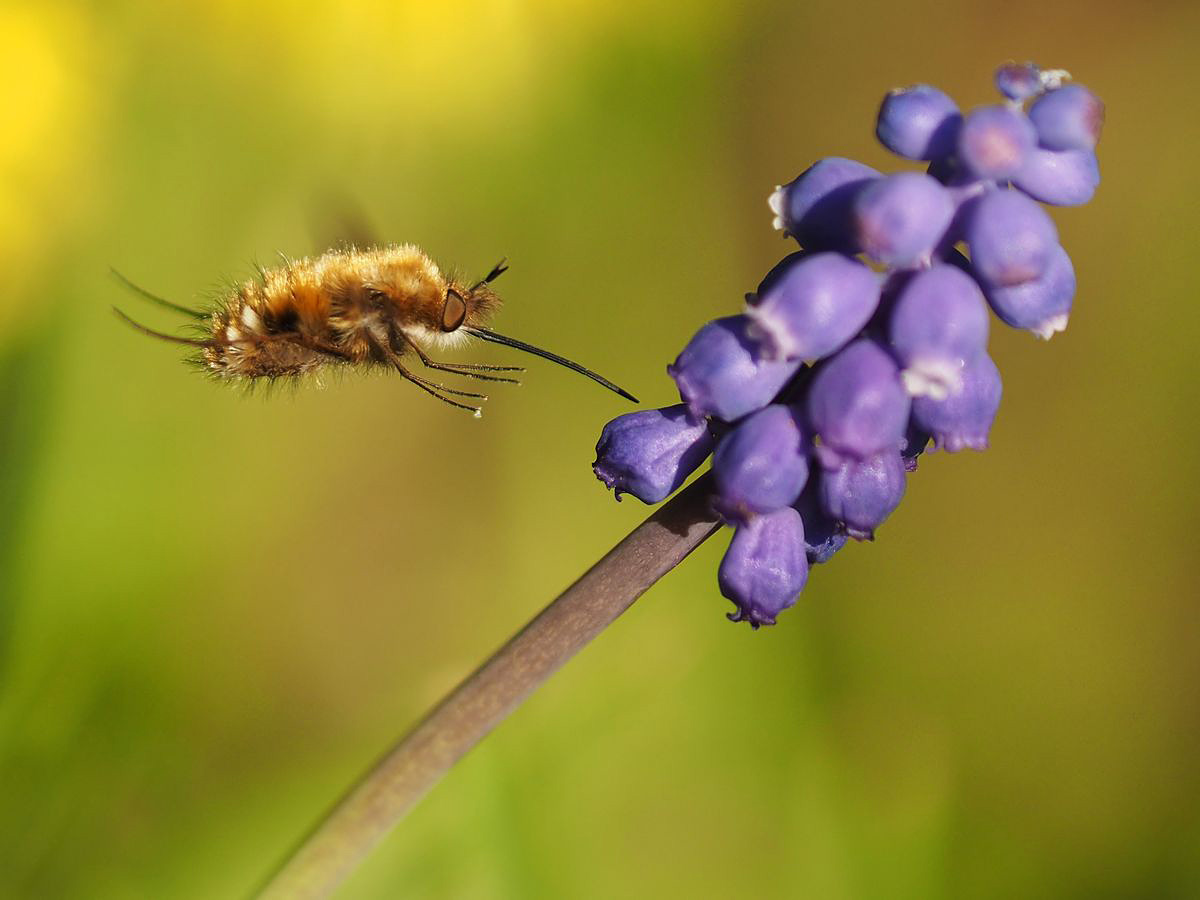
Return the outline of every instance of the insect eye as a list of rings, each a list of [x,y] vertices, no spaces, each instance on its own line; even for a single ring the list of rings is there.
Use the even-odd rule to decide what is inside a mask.
[[[449,332],[458,329],[464,322],[468,308],[463,298],[453,290],[449,290],[447,295],[442,314],[442,331]]]

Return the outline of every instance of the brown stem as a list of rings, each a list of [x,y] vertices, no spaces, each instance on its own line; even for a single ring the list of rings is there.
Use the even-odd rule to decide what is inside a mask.
[[[272,876],[260,893],[259,898],[316,898],[329,896],[387,833],[451,767],[569,659],[606,628],[642,594],[720,527],[709,506],[710,478],[707,474],[671,499],[636,528],[435,707],[358,782]]]

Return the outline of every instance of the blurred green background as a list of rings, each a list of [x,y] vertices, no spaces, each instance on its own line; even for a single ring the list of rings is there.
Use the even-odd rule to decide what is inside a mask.
[[[991,343],[1007,387],[990,453],[929,457],[875,544],[851,546],[814,576],[800,606],[760,633],[726,623],[714,571],[727,535],[709,542],[541,691],[430,795],[346,886],[345,898],[880,897],[1200,897],[1200,587],[1197,389],[1200,9],[1195,3],[655,3],[603,0],[392,3],[7,3],[0,4],[0,896],[18,898],[240,897],[392,738],[646,514],[634,500],[615,505],[589,471],[596,434],[623,402],[574,376],[535,361],[523,388],[495,391],[482,422],[449,410],[392,377],[334,378],[325,388],[247,397],[195,376],[173,347],[141,338],[110,315],[117,302],[159,328],[175,324],[106,277],[109,264],[185,303],[279,252],[311,254],[334,233],[331,197],[358,203],[385,240],[418,242],[445,265],[479,275],[507,254],[500,329],[582,359],[655,405],[674,399],[663,368],[702,321],[729,313],[788,247],[771,229],[766,193],[826,154],[899,169],[871,137],[878,100],[889,87],[923,80],[968,105],[992,101],[991,69],[1011,57],[1069,69],[1108,103],[1101,189],[1091,206],[1054,213],[1081,282],[1071,329],[1047,345],[996,325]],[[468,358],[518,362],[492,347]]]

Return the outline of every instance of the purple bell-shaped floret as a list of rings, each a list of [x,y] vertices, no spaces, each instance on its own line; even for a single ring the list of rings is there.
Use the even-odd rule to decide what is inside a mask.
[[[1027,154],[1037,145],[1037,135],[1033,125],[1023,111],[1004,105],[980,107],[966,116],[958,132],[957,157],[963,168],[976,178],[994,180],[1007,180],[1020,171]]]
[[[805,484],[808,474],[807,444],[799,411],[787,405],[773,404],[748,416],[722,437],[715,451],[712,468],[716,487],[713,506],[729,522],[745,521],[757,514],[769,513],[793,504]]]
[[[1104,104],[1090,91],[1081,85],[1071,84],[1042,94],[1030,107],[1029,116],[1036,130],[1038,140],[1042,147],[1052,150],[1072,150],[1093,151],[1099,139],[1104,119]]]
[[[1037,278],[1046,270],[1058,245],[1058,232],[1053,222],[1040,205],[1018,190],[991,190],[972,202],[965,214],[965,239],[969,249],[973,272],[985,287],[997,287],[1018,284]]]
[[[853,214],[858,244],[866,255],[873,260],[888,266],[904,268],[926,263],[945,235],[957,207],[948,190],[932,176],[918,173],[901,173],[872,181],[861,189],[854,201]]]
[[[734,535],[718,569],[718,581],[722,595],[737,605],[737,610],[728,616],[733,621],[748,621],[753,628],[774,624],[777,614],[795,603],[807,580],[808,566],[805,550],[803,526],[800,514],[790,506],[769,514],[758,516],[736,527]]]
[[[939,264],[913,275],[900,292],[890,316],[889,340],[894,353],[904,367],[901,378],[912,396],[944,397],[960,389],[963,367],[985,351],[988,337],[987,303],[975,280],[955,266]]]
[[[985,450],[988,445],[988,434],[999,407],[1002,391],[1001,377],[995,363],[985,353],[966,368],[964,375],[962,389],[956,394],[941,400],[925,397],[917,398],[913,404],[913,419],[931,433],[937,447],[953,453],[965,449]]]
[[[890,354],[872,340],[861,339],[846,347],[816,370],[808,390],[807,405],[810,422],[822,441],[816,451],[823,457],[846,457],[865,459],[885,449],[898,447],[907,426],[911,400],[901,382],[897,365]]]
[[[880,294],[880,278],[862,263],[838,253],[824,252],[813,254],[795,253],[786,258],[769,273],[755,294],[748,298],[747,315],[752,323],[750,334],[760,342],[764,353],[768,358],[812,361],[825,357],[843,346],[861,330],[876,309]]]
[[[702,327],[667,370],[676,383],[683,401],[694,418],[713,416],[728,421],[733,421],[768,404],[800,367],[800,361],[766,359],[758,344],[748,336],[749,319],[742,315],[719,319]]]
[[[830,157],[818,161],[789,184],[778,187],[767,200],[774,215],[774,226],[795,238],[802,247],[811,250],[829,249],[853,253],[858,252],[851,223],[850,211],[855,194],[862,185],[880,175],[876,170],[855,161],[838,157]]]
[[[994,78],[996,87],[1008,99],[1021,102],[1040,93],[1044,88],[1039,68],[1032,63],[1007,63],[997,68]]]
[[[1059,151],[1035,148],[1028,156],[1021,170],[1012,179],[1015,186],[1036,200],[1052,205],[1063,206],[1081,205],[1091,200],[1100,181],[1100,176],[1097,157],[1093,151],[1076,149]]]
[[[935,87],[922,84],[891,91],[883,100],[877,119],[876,134],[881,143],[894,153],[911,160],[930,161],[953,153],[958,130],[962,120],[958,107],[950,97]]]
[[[1076,289],[1076,276],[1069,256],[1063,247],[1056,243],[1047,268],[1038,278],[1011,286],[994,288],[985,286],[985,294],[990,305],[1000,319],[1011,326],[1029,330],[1038,337],[1048,340],[1056,333],[1065,330]]]
[[[706,421],[692,419],[683,403],[665,408],[632,412],[619,416],[605,425],[596,448],[597,456],[593,469],[598,478],[620,498],[622,493],[631,494],[646,504],[658,503],[674,492],[713,450],[714,441]]]
[[[900,503],[905,491],[906,467],[898,449],[892,447],[863,460],[846,459],[835,467],[822,470],[818,483],[818,496],[822,507],[829,516],[842,522],[848,535],[859,540],[872,540],[875,531]]]

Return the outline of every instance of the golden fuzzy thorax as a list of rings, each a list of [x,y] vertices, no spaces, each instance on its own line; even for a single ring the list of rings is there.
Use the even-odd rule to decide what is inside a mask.
[[[314,259],[304,258],[261,272],[261,280],[247,281],[231,292],[211,315],[212,341],[203,351],[204,362],[216,375],[250,379],[300,375],[329,362],[393,364],[410,351],[421,353],[424,347],[443,345],[463,336],[458,325],[480,325],[499,305],[499,298],[484,284],[471,289],[448,279],[425,253],[413,244],[366,250],[351,249],[330,251]],[[460,318],[453,314],[464,306],[466,314]]]

